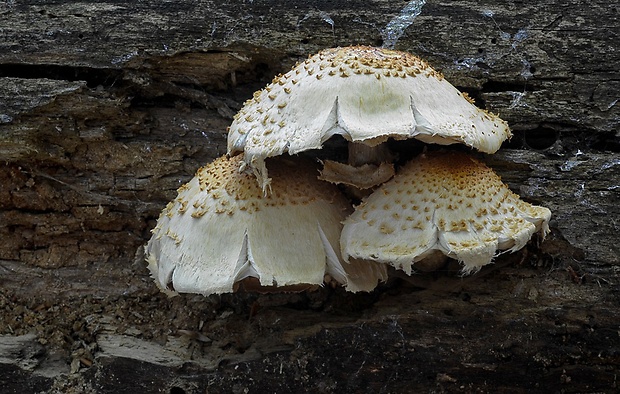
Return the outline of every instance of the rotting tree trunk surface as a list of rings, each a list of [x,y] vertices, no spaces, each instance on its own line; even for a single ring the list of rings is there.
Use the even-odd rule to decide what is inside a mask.
[[[153,393],[274,392],[617,392],[620,360],[619,278],[620,125],[619,6],[606,1],[476,2],[300,1],[278,2],[232,0],[227,2],[90,2],[8,1],[0,4],[0,352],[0,391],[10,393],[46,392]],[[199,167],[225,152],[226,128],[244,100],[297,61],[325,47],[355,44],[382,45],[387,26],[403,33],[395,47],[425,57],[455,85],[509,122],[516,136],[494,156],[482,156],[522,198],[553,210],[552,233],[544,243],[534,242],[517,254],[502,256],[474,277],[459,278],[453,271],[403,278],[397,274],[373,294],[353,295],[327,288],[311,294],[274,295],[186,296],[168,299],[154,288],[140,252],[160,211]]]

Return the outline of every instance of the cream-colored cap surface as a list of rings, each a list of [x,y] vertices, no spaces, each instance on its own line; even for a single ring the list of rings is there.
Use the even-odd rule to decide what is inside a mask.
[[[551,212],[546,208],[532,205],[521,200],[518,195],[512,192],[490,168],[465,154],[454,152],[436,152],[420,155],[400,169],[395,177],[374,191],[345,221],[341,237],[342,254],[345,259],[352,257],[372,260],[389,264],[410,274],[415,263],[433,255],[438,251],[463,263],[464,273],[471,273],[490,263],[498,250],[516,251],[524,247],[532,235],[540,229],[546,235]]]
[[[271,194],[265,196],[253,176],[239,171],[241,156],[231,158],[222,157],[199,169],[195,177],[179,189],[177,198],[163,210],[146,249],[149,268],[159,287],[170,294],[180,293],[218,294],[234,291],[236,283],[248,277],[258,278],[261,286],[270,287],[294,286],[300,284],[322,284],[326,275],[345,285],[350,291],[372,290],[382,278],[369,268],[361,268],[369,274],[349,281],[347,270],[353,265],[340,263],[339,238],[343,220],[351,211],[350,205],[336,187],[317,179],[318,172],[312,164],[306,161],[278,159],[269,162],[273,178]]]
[[[256,168],[260,183],[268,182],[263,159],[287,152],[291,154],[318,148],[333,135],[339,134],[352,141],[375,145],[391,137],[398,139],[417,138],[425,142],[444,144],[462,143],[486,153],[494,153],[511,134],[506,123],[496,116],[476,107],[467,96],[461,93],[423,60],[408,53],[381,48],[355,46],[327,49],[310,57],[285,74],[276,77],[271,84],[255,94],[238,113],[229,129],[227,153],[244,152],[246,163]]]

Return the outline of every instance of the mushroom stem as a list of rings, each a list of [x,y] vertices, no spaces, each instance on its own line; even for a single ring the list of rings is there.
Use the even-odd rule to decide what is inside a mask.
[[[367,195],[377,186],[387,181],[393,177],[395,173],[393,162],[394,156],[385,143],[380,143],[374,146],[367,145],[359,142],[349,142],[348,149],[348,159],[347,164],[336,162],[329,160],[325,160],[323,169],[319,178],[329,182],[344,185],[349,194],[357,198],[361,198]]]
[[[348,145],[348,164],[352,166],[359,167],[366,164],[380,164],[384,162],[390,162],[393,160],[393,156],[386,143],[381,143],[377,145],[373,146],[358,142],[350,142]]]

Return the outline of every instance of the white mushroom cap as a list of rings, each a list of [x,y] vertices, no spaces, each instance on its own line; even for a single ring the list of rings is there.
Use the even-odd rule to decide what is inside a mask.
[[[335,187],[317,179],[317,170],[307,162],[292,162],[282,159],[270,162],[273,176],[272,193],[265,197],[251,174],[239,172],[241,156],[229,158],[222,157],[200,169],[192,180],[179,189],[178,197],[164,209],[146,247],[146,254],[150,270],[160,288],[170,294],[178,292],[209,294],[217,294],[235,291],[236,283],[248,277],[258,278],[261,286],[270,287],[323,284],[325,274],[348,286],[352,291],[373,289],[381,277],[376,275],[349,281],[347,270],[354,266],[342,265],[338,245],[342,221],[351,210],[350,205]]]
[[[506,123],[496,116],[476,107],[467,96],[460,92],[424,61],[408,53],[381,48],[355,46],[351,47],[328,49],[310,57],[285,74],[278,76],[264,89],[255,93],[238,113],[229,129],[228,142],[228,154],[243,151],[246,163],[257,169],[259,180],[265,186],[268,182],[264,159],[287,151],[291,154],[318,148],[333,135],[339,134],[351,141],[358,141],[375,146],[391,137],[402,139],[414,137],[426,142],[445,144],[462,143],[487,153],[494,153],[511,134]]]
[[[389,264],[410,274],[414,263],[429,257],[436,258],[437,251],[462,262],[464,273],[476,272],[481,266],[491,263],[497,250],[516,251],[524,247],[534,233],[542,229],[543,236],[549,231],[548,224],[551,213],[547,208],[532,205],[521,200],[518,195],[514,194],[489,167],[462,153],[437,152],[421,155],[404,166],[393,179],[384,184],[365,200],[345,222],[341,237],[342,254],[345,260],[351,257],[366,259]]]

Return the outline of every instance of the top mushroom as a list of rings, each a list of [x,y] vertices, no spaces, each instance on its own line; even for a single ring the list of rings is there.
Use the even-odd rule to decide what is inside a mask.
[[[284,75],[277,76],[271,83],[248,100],[236,116],[229,129],[228,140],[228,155],[243,151],[245,163],[251,166],[264,189],[270,183],[263,159],[285,153],[294,154],[307,150],[320,148],[325,141],[334,135],[341,135],[349,141],[375,146],[390,138],[401,139],[416,138],[427,143],[450,144],[461,143],[486,153],[494,153],[511,134],[506,123],[495,115],[476,107],[466,95],[460,92],[422,59],[410,54],[389,49],[360,46],[327,49],[309,57]]]

